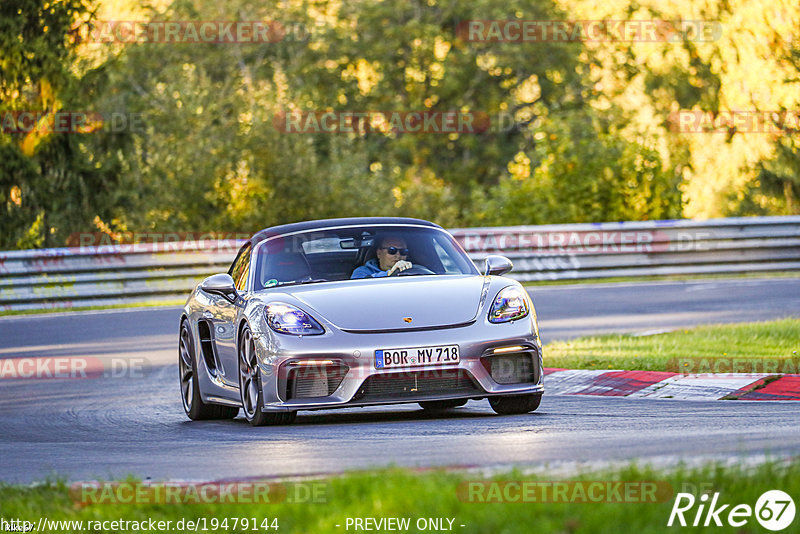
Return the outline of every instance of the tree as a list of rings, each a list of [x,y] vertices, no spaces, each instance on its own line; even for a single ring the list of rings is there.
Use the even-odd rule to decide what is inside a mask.
[[[79,77],[73,69],[80,28],[93,18],[92,5],[86,0],[66,0],[59,2],[47,2],[43,0],[6,0],[0,6],[0,109],[4,127],[0,134],[0,194],[5,200],[0,248],[50,246],[64,243],[69,233],[86,228],[95,217],[105,215],[115,196],[119,168],[116,154],[125,141],[118,136],[103,134],[94,140],[91,133],[77,133],[77,127],[60,133],[54,125],[58,112],[88,109],[103,81],[102,68]],[[22,123],[20,112],[37,113],[38,123]]]

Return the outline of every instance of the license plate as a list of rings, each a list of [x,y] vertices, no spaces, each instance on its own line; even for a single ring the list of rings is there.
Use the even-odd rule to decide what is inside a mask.
[[[377,369],[431,365],[440,364],[444,365],[451,364],[457,364],[460,360],[459,350],[458,345],[448,345],[444,346],[437,346],[406,348],[375,350],[375,368]]]

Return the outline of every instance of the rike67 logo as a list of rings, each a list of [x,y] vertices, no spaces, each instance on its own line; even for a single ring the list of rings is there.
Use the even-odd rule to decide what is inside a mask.
[[[691,493],[677,493],[667,525],[672,527],[676,520],[680,526],[723,526],[725,520],[729,526],[738,527],[744,526],[754,515],[759,524],[766,529],[773,531],[782,531],[792,524],[796,512],[794,500],[786,493],[780,490],[769,490],[761,495],[756,502],[754,508],[747,504],[739,504],[732,507],[728,504],[719,503],[719,493],[714,493],[709,504],[709,494],[702,494],[698,500]]]

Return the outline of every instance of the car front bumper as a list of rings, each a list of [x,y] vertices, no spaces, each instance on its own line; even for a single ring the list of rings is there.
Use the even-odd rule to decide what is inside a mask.
[[[351,333],[328,329],[324,335],[299,337],[262,333],[256,336],[264,404],[262,409],[266,411],[311,410],[464,398],[484,398],[489,396],[534,394],[543,392],[542,349],[531,320],[526,319],[512,323],[495,325],[487,322],[457,328],[383,333]],[[460,360],[458,364],[375,369],[375,350],[448,345],[459,345]],[[292,396],[292,369],[301,368],[328,376],[335,367],[340,373],[331,384],[330,391],[318,391],[312,396]],[[492,358],[508,357],[521,358],[525,355],[530,358],[530,374],[524,382],[510,383],[493,374]],[[504,352],[495,353],[496,349],[507,350],[520,347],[511,354]]]

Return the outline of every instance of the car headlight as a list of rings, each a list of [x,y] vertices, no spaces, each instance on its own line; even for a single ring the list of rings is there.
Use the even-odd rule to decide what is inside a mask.
[[[285,304],[271,304],[264,307],[265,319],[270,328],[277,332],[281,333],[301,336],[302,335],[318,335],[324,333],[324,328],[308,314],[296,307]]]
[[[516,286],[510,286],[500,291],[493,301],[488,318],[491,323],[501,323],[520,319],[526,317],[529,312],[529,308],[526,295],[524,290]]]

